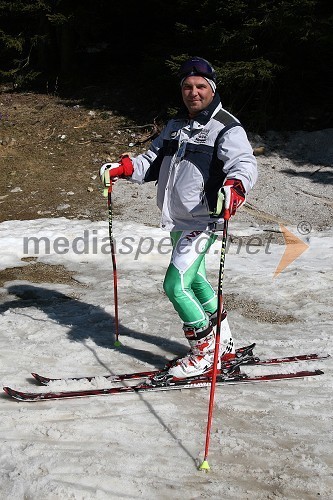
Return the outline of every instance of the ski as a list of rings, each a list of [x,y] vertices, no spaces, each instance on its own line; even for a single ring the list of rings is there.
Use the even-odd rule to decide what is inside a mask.
[[[127,386],[99,389],[86,389],[70,391],[59,391],[40,393],[18,391],[8,387],[4,387],[3,389],[7,395],[19,401],[34,402],[94,396],[118,395],[126,393],[135,393],[199,388],[207,387],[211,385],[211,378],[206,376],[199,376],[188,379],[183,379],[175,381],[169,381],[165,384],[159,385],[153,385],[147,382],[132,386]],[[263,375],[249,376],[243,373],[238,373],[227,376],[221,375],[217,375],[217,385],[222,385],[248,383],[256,383],[260,382],[296,379],[320,375],[324,373],[322,370],[307,370],[298,372],[267,374]]]
[[[253,357],[253,354],[248,355],[248,351],[253,349],[255,344],[250,345],[242,348],[238,352],[239,356],[236,360],[236,365],[270,365],[288,363],[306,361],[328,359],[326,358],[331,357],[327,354],[319,354],[315,353],[313,354],[297,355],[282,357],[261,359],[258,357]],[[105,379],[111,382],[120,382],[128,380],[135,380],[152,377],[157,374],[160,370],[152,370],[148,371],[144,371],[129,373],[114,375],[103,375],[70,377],[62,378],[56,378],[48,377],[35,373],[30,374],[42,385],[46,385],[52,382],[67,380],[72,380],[77,381],[84,380],[91,381],[96,377]],[[226,366],[233,366],[229,362]],[[242,355],[241,353],[247,353]]]
[[[170,360],[164,368],[160,369],[150,370],[131,373],[113,375],[89,376],[83,376],[59,378],[55,378],[47,377],[40,375],[36,373],[30,373],[40,384],[45,385],[49,383],[64,380],[73,380],[77,381],[84,380],[90,381],[97,377],[104,378],[111,382],[121,382],[127,380],[135,380],[152,377],[157,374],[167,369],[176,360]],[[244,364],[245,359],[253,359],[253,350],[256,344],[252,342],[252,344],[236,349],[236,354],[235,363],[240,364]],[[230,366],[230,363],[227,365]]]

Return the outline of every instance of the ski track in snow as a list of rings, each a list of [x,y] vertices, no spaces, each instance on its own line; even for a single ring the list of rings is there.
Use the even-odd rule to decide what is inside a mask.
[[[94,499],[183,499],[216,498],[244,500],[279,499],[298,500],[331,499],[333,487],[332,469],[332,368],[329,360],[272,367],[248,367],[243,370],[253,373],[322,368],[326,375],[309,379],[217,388],[209,458],[211,469],[209,475],[195,469],[203,458],[209,393],[206,389],[165,393],[138,394],[36,403],[19,403],[3,395],[0,408],[1,425],[0,498],[13,500]],[[166,359],[187,351],[179,320],[163,293],[162,283],[169,256],[158,253],[157,244],[166,235],[158,229],[135,224],[114,222],[114,234],[133,237],[133,252],[128,255],[126,246],[117,253],[120,331],[123,348],[114,348],[114,322],[112,266],[110,255],[102,252],[56,254],[41,252],[37,260],[47,264],[61,264],[76,274],[75,279],[84,285],[41,284],[18,281],[7,282],[0,292],[0,370],[2,384],[20,389],[48,391],[36,386],[29,375],[31,371],[53,376],[100,375],[143,370],[162,366]],[[283,245],[271,245],[269,254],[262,246],[258,253],[250,255],[232,244],[227,252],[224,290],[260,304],[261,309],[292,316],[297,320],[290,323],[266,323],[246,316],[241,309],[231,310],[229,317],[237,346],[257,342],[256,354],[263,357],[322,352],[332,353],[332,273],[331,269],[333,230],[308,234],[309,249],[274,280],[273,275],[284,250]],[[3,222],[0,226],[1,269],[29,264],[23,261],[23,236],[56,238],[62,236],[71,241],[89,231],[91,245],[109,239],[106,223],[61,219]],[[93,382],[60,381],[52,383],[52,388],[67,389],[109,386],[109,382],[97,377]],[[210,278],[217,281],[220,242],[217,242],[208,256],[207,267]],[[262,229],[231,221],[231,232],[237,236],[262,233]],[[135,258],[141,236],[155,238],[152,252]]]

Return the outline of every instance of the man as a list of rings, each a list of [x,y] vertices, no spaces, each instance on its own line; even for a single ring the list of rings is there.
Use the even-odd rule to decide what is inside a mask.
[[[170,232],[173,248],[171,259],[164,281],[164,289],[183,323],[183,331],[190,344],[190,349],[187,355],[174,361],[169,368],[168,375],[176,379],[208,373],[212,369],[214,356],[217,295],[206,276],[205,255],[216,239],[216,235],[212,229],[218,217],[228,219],[244,203],[246,195],[256,182],[257,174],[256,161],[245,132],[238,120],[223,108],[216,90],[216,78],[214,69],[205,59],[194,57],[185,62],[180,69],[180,79],[182,98],[185,106],[184,113],[169,121],[161,133],[152,143],[147,152],[130,159],[127,154],[122,155],[120,162],[102,165],[100,172],[102,180],[108,169],[111,179],[117,177],[131,177],[132,181],[139,183],[157,181],[157,204],[161,211],[161,228]],[[227,318],[224,310],[221,325],[220,361],[235,357],[235,349]],[[220,207],[221,193],[224,200],[224,208]]]

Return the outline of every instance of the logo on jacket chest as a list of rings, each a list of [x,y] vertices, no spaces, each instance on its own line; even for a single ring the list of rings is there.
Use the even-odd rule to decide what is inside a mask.
[[[209,130],[207,129],[202,129],[196,136],[194,139],[194,142],[197,143],[205,143],[207,140],[209,134]]]

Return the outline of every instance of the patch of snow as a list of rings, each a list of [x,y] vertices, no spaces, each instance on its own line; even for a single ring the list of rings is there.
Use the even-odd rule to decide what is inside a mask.
[[[0,411],[1,468],[0,473],[2,498],[67,499],[169,498],[182,499],[207,498],[244,499],[330,499],[332,490],[332,368],[329,360],[288,366],[283,369],[323,368],[326,374],[312,379],[217,387],[209,460],[212,469],[209,475],[198,472],[195,467],[203,459],[209,393],[206,389],[22,404],[3,396]],[[52,390],[111,386],[101,375],[143,370],[163,366],[165,360],[186,352],[187,348],[179,318],[163,293],[162,283],[170,257],[167,234],[158,229],[131,222],[113,221],[117,255],[120,332],[121,348],[115,348],[113,278],[107,223],[62,218],[25,221],[8,221],[0,224],[0,269],[25,265],[21,257],[37,256],[39,261],[49,264],[60,264],[75,272],[75,279],[87,285],[39,284],[20,280],[8,282],[0,289],[0,372],[3,385],[41,392],[49,389],[36,387],[29,376],[31,370],[53,376],[96,375],[92,382],[61,381],[52,383]],[[310,248],[274,279],[274,273],[285,249],[284,245],[252,247],[230,245],[227,252],[224,285],[225,294],[238,294],[241,300],[253,300],[264,309],[292,315],[297,320],[288,324],[269,323],[246,317],[241,307],[230,312],[229,319],[237,346],[257,342],[256,354],[263,357],[316,352],[332,352],[332,303],[333,287],[331,265],[333,230],[328,229],[303,236]],[[218,239],[207,256],[207,271],[212,283],[217,283],[221,243]],[[264,228],[232,221],[229,229],[235,235],[260,235]],[[250,373],[282,372],[281,366],[243,368]],[[289,227],[298,236],[296,227]]]

